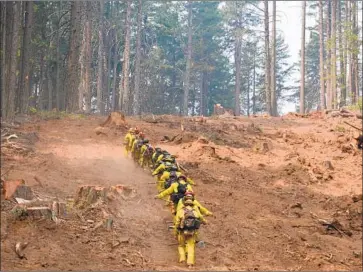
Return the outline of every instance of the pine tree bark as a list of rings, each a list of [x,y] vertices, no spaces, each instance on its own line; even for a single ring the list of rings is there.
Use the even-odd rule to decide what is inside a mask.
[[[331,41],[330,39],[331,45],[331,84],[332,102],[332,106],[334,109],[337,108],[337,93],[336,84],[337,86],[336,77],[336,26],[336,18],[337,4],[337,0],[332,0],[332,8],[331,15],[332,13],[331,33]]]
[[[191,59],[192,61],[192,4],[190,0],[188,2],[188,36],[187,53],[186,66],[184,82],[184,87],[183,108],[182,113],[184,116],[188,116],[188,109],[190,81]]]
[[[12,119],[15,114],[15,105],[16,83],[16,72],[18,61],[17,53],[19,42],[19,35],[21,15],[21,2],[7,2],[7,12],[9,9],[9,13],[5,16],[11,20],[9,27],[12,31],[7,32],[9,44],[10,49],[5,52],[9,52],[8,58],[7,79],[7,83],[5,87],[4,93],[6,94],[5,101],[5,119]]]
[[[253,116],[255,113],[255,108],[256,96],[255,98],[256,94],[255,92],[256,80],[256,52],[254,49],[253,62],[253,96],[252,100],[253,99],[252,110]]]
[[[24,2],[25,6],[24,23],[23,41],[21,59],[21,63],[20,78],[18,96],[19,94],[19,111],[22,113],[26,113],[28,109],[28,102],[30,94],[30,87],[29,60],[33,23],[33,0],[28,2]]]
[[[324,68],[324,42],[323,21],[323,1],[319,0],[319,62],[320,82],[320,108],[322,111],[326,108],[325,105],[325,89]]]
[[[345,86],[345,106],[347,103],[347,93],[348,95],[350,89],[349,82],[349,78],[350,76],[348,63],[349,59],[349,54],[350,56],[349,50],[349,46],[347,34],[349,32],[350,14],[350,8],[349,1],[345,1],[345,18],[344,23],[345,21],[344,34],[344,62]]]
[[[59,1],[58,4],[57,8],[58,10],[57,15],[58,13],[57,24],[56,43],[56,78],[55,82],[56,100],[56,106],[57,110],[60,110],[60,72],[61,66],[60,47],[60,34],[61,10],[61,1]]]
[[[103,60],[104,62],[103,53],[104,50],[103,45],[103,10],[104,4],[103,0],[102,0],[98,2],[100,6],[99,15],[99,19],[98,40],[99,44],[98,49],[98,60],[97,87],[97,108],[100,114],[103,115],[104,113],[103,99],[102,95],[103,91]]]
[[[358,11],[357,6],[357,1],[352,1],[351,3],[352,11],[351,9],[352,15],[352,30],[353,34],[356,38],[356,41],[352,41],[352,45],[351,64],[352,68],[351,69],[351,86],[352,100],[352,104],[356,104],[357,102],[358,86],[359,79],[358,81],[358,60],[359,44],[357,12]]]
[[[301,75],[300,86],[300,114],[304,114],[305,112],[305,30],[306,10],[306,1],[302,1],[302,19],[301,38],[301,64],[300,71]]]
[[[265,39],[265,85],[266,109],[267,113],[271,115],[271,87],[270,82],[271,78],[270,73],[270,56],[269,33],[269,17],[268,4],[268,0],[264,0],[264,13]]]
[[[276,86],[276,1],[273,1],[273,14],[272,37],[271,54],[272,58],[271,67],[271,110],[272,116],[277,116],[277,107]]]
[[[91,44],[92,40],[92,26],[91,19],[92,21],[91,14],[91,2],[86,1],[86,13],[84,33],[85,37],[84,52],[85,53],[84,58],[84,83],[83,87],[84,87],[85,109],[85,111],[88,115],[91,111],[91,100],[92,96],[90,82],[91,71],[92,55],[92,48]]]
[[[81,2],[73,1],[71,4],[71,31],[69,45],[68,65],[67,69],[66,96],[66,108],[68,112],[75,112],[79,110],[78,88],[79,84],[79,57],[78,59],[80,47],[79,43],[80,39],[80,6]]]
[[[125,35],[125,44],[123,56],[122,80],[120,86],[121,86],[120,91],[119,103],[121,107],[121,110],[123,110],[125,114],[129,114],[130,110],[129,99],[129,80],[130,46],[130,27],[131,21],[130,23],[131,11],[131,0],[127,0],[126,20]]]
[[[116,92],[117,88],[116,84],[117,82],[116,78],[117,80],[116,72],[117,74],[118,56],[118,45],[117,32],[115,32],[114,51],[113,70],[113,82],[112,86],[113,86],[112,92],[112,96],[111,103],[112,111],[115,111],[116,109]]]
[[[339,53],[340,73],[339,79],[340,99],[340,105],[338,106],[342,107],[345,106],[346,100],[346,95],[345,76],[346,78],[345,72],[345,68],[344,61],[345,63],[344,57],[345,59],[344,52],[343,42],[342,31],[342,23],[343,25],[342,16],[342,5],[341,1],[338,1],[338,8],[337,6],[338,14],[338,29],[339,49]]]
[[[141,69],[140,64],[141,66],[141,43],[142,21],[142,0],[139,0],[138,3],[137,25],[136,47],[135,71],[135,80],[134,87],[135,97],[134,101],[135,107],[135,114],[137,115],[141,115],[141,109],[140,100],[141,96],[140,91],[140,85]]]
[[[241,77],[241,56],[242,38],[241,36],[238,32],[235,38],[235,50],[234,54],[235,68],[235,108],[234,112],[235,116],[239,116],[240,114],[240,97]]]
[[[5,52],[7,48],[6,43],[6,38],[7,36],[6,29],[7,9],[6,11],[7,3],[5,2],[0,2],[1,14],[0,18],[1,28],[0,44],[1,52],[1,70],[0,68],[1,76],[1,86],[0,84],[1,90],[1,117],[5,117],[5,112],[6,103],[5,105],[6,93],[6,87],[5,89],[6,83],[5,85],[6,78],[5,76],[6,64],[5,60],[6,56]]]
[[[325,72],[326,78],[326,87],[327,85],[326,92],[326,101],[327,105],[326,105],[328,110],[332,109],[332,97],[331,78],[331,74],[330,76],[331,70],[331,47],[329,46],[329,42],[331,38],[331,0],[327,0],[327,11],[326,22],[327,36],[326,34],[327,41],[326,41],[328,45],[326,51],[327,51],[326,58],[326,74]]]

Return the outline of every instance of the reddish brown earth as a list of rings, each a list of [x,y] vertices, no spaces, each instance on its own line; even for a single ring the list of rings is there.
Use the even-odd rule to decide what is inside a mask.
[[[154,123],[137,120],[128,120],[129,124],[139,126],[155,146],[161,146],[176,156],[197,184],[195,188],[197,198],[214,213],[215,217],[208,217],[208,225],[202,226],[201,235],[206,244],[206,248],[197,248],[197,270],[362,270],[362,201],[353,202],[352,196],[362,192],[362,162],[361,151],[356,149],[352,137],[356,131],[342,123],[343,119],[318,117],[304,118],[289,116],[282,118],[208,118],[206,123],[195,122],[189,119],[182,121],[185,132],[181,133],[181,121],[178,117],[164,116]],[[90,184],[104,186],[123,184],[135,188],[136,196],[115,201],[103,206],[88,207],[85,211],[70,208],[65,221],[58,225],[49,220],[15,220],[10,212],[13,202],[2,200],[1,223],[1,270],[187,270],[178,264],[176,242],[167,227],[171,217],[169,211],[161,200],[155,200],[156,188],[149,172],[141,170],[129,159],[124,158],[122,147],[124,131],[111,129],[104,135],[96,135],[95,128],[105,119],[96,117],[25,122],[15,131],[35,152],[25,154],[13,152],[2,154],[2,172],[14,166],[5,179],[10,180],[22,179],[38,194],[56,197],[60,200],[71,202],[79,186]],[[99,221],[106,209],[115,222],[111,231],[101,228],[94,230],[86,220]],[[16,242],[29,242],[28,247],[24,251],[26,259],[19,259],[13,249]],[[336,220],[341,224],[340,230],[327,230],[317,219]],[[177,136],[172,143],[159,142],[166,135],[170,137]],[[324,161],[328,161],[334,166],[332,170],[326,169]],[[350,123],[360,126],[359,120],[349,119]]]

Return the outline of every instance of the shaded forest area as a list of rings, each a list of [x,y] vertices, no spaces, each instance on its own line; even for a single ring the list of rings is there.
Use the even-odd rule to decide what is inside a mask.
[[[329,109],[358,104],[362,85],[362,54],[361,49],[362,27],[358,14],[362,12],[362,1],[343,1],[337,0],[301,1],[301,46],[300,63],[289,64],[289,43],[298,41],[285,41],[283,33],[278,31],[280,2],[256,1],[229,1],[223,2],[185,1],[166,2],[162,1],[118,1],[16,1],[0,2],[1,12],[1,80],[2,118],[11,120],[16,114],[50,110],[104,114],[118,109],[128,115],[149,113],[158,114],[209,115],[213,114],[213,105],[218,103],[227,108],[233,108],[235,115],[247,115],[265,112],[273,116],[280,115],[283,101],[299,102],[298,110],[302,113],[317,109]],[[291,83],[293,72],[300,70],[300,81]],[[306,27],[306,18],[314,18],[316,24],[312,27]],[[307,32],[310,39],[305,40]]]

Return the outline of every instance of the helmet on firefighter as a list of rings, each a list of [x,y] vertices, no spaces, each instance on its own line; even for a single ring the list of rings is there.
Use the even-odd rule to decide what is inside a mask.
[[[182,180],[187,181],[187,177],[184,175],[180,175],[178,178],[178,180]]]
[[[149,140],[148,139],[144,139],[143,142],[145,144],[149,143]]]
[[[177,171],[178,169],[175,165],[171,165],[169,169],[171,171]]]
[[[155,152],[161,152],[161,148],[160,147],[156,147],[155,150]]]
[[[186,193],[185,191],[184,198],[185,201],[189,199],[194,200],[194,193],[191,191],[187,191]]]
[[[188,199],[184,201],[184,205],[188,206],[192,206],[194,204],[193,201],[194,200]]]

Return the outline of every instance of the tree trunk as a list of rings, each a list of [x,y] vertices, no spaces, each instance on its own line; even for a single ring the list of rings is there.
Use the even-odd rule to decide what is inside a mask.
[[[188,116],[188,108],[189,94],[190,74],[191,67],[192,53],[192,4],[190,0],[188,2],[188,36],[187,53],[186,68],[185,72],[184,87],[183,109],[183,112],[182,110],[184,116]]]
[[[20,72],[19,89],[18,93],[19,97],[19,111],[22,113],[26,113],[28,108],[28,102],[30,94],[30,87],[29,82],[30,78],[29,69],[29,59],[31,43],[31,39],[33,23],[33,1],[25,2],[25,6],[24,25],[24,32],[22,50],[21,68]]]
[[[319,60],[320,84],[320,107],[322,111],[325,109],[325,88],[324,69],[324,42],[323,21],[323,4],[322,0],[319,0]]]
[[[269,45],[269,17],[268,4],[268,0],[264,0],[264,16],[265,36],[265,81],[266,109],[267,113],[271,115],[271,97],[270,86],[271,88],[270,81],[271,80],[270,73],[270,55],[269,50],[270,52]]]
[[[118,59],[118,45],[117,32],[115,32],[115,36],[114,53],[114,58],[113,65],[114,63],[113,70],[113,80],[112,99],[112,103],[111,101],[112,107],[112,111],[115,111],[116,109],[116,89],[117,91],[116,82],[117,77],[116,75],[117,71]]]
[[[58,18],[57,25],[56,44],[56,78],[55,85],[56,97],[56,106],[57,110],[60,110],[60,70],[61,66],[60,51],[60,31],[61,11],[61,1],[59,1],[58,4]]]
[[[200,104],[199,115],[203,115],[203,110],[205,106],[204,103],[205,103],[204,100],[204,94],[203,96],[204,90],[204,76],[205,76],[204,72],[201,71],[200,74]]]
[[[255,112],[255,104],[256,96],[255,98],[256,92],[255,94],[256,78],[256,52],[254,49],[253,62],[253,97],[252,112],[254,116]]]
[[[327,107],[328,111],[332,109],[332,97],[331,78],[331,74],[330,76],[331,68],[331,62],[330,64],[331,58],[331,50],[330,46],[327,46],[327,54],[325,58],[326,60],[326,73],[325,73],[327,85],[326,94],[327,98],[326,99]],[[327,44],[328,44],[331,38],[331,0],[327,0],[327,14],[326,18],[327,38]]]
[[[349,1],[345,1],[345,16],[344,39],[344,65],[345,83],[344,81],[345,87],[345,105],[347,105],[347,95],[350,90],[350,85],[349,87],[350,82],[349,78],[350,78],[349,68],[348,63],[350,54],[349,51],[348,35],[346,34],[349,32],[350,14],[350,8]]]
[[[98,2],[100,6],[99,15],[99,21],[98,38],[99,42],[98,53],[98,60],[97,91],[97,108],[100,114],[103,115],[104,113],[104,107],[102,95],[103,89],[103,49],[104,51],[103,44],[103,10],[104,4],[103,0],[102,0]]]
[[[306,9],[306,1],[302,1],[302,19],[301,38],[301,64],[300,71],[301,75],[300,86],[300,114],[304,114],[305,112],[305,29]]]
[[[129,65],[130,59],[129,61],[130,55],[130,27],[131,21],[130,23],[131,9],[131,0],[127,0],[126,20],[125,37],[125,44],[123,56],[123,64],[122,75],[123,73],[122,80],[120,86],[121,86],[119,99],[121,110],[123,110],[125,114],[129,114],[130,111],[129,106],[130,108],[129,101]]]
[[[136,45],[136,49],[135,70],[135,81],[134,86],[135,100],[135,114],[137,115],[141,115],[141,110],[140,97],[141,99],[140,90],[140,83],[141,71],[140,67],[141,63],[141,43],[142,21],[142,0],[139,0],[138,3],[137,27]]]
[[[271,71],[271,110],[272,116],[277,116],[277,108],[276,87],[276,1],[273,1],[273,12],[272,39],[272,43],[271,50],[272,54]]]
[[[50,62],[48,62],[47,71],[47,80],[48,98],[48,111],[50,111],[52,110],[53,100],[53,90],[51,72]],[[51,46],[50,48],[52,48]]]
[[[332,106],[333,108],[337,108],[337,104],[336,77],[336,18],[337,0],[332,0],[332,12],[331,10],[332,15],[331,34],[331,84],[332,102]]]
[[[241,54],[242,38],[238,32],[235,38],[235,51],[234,55],[235,67],[235,108],[234,113],[235,111],[235,116],[239,116],[240,114],[240,97],[241,77]]]
[[[7,40],[9,41],[10,50],[6,52],[8,52],[8,66],[7,83],[5,88],[5,92],[7,96],[5,104],[5,119],[12,119],[15,114],[15,105],[16,83],[16,72],[18,61],[17,53],[18,49],[19,41],[19,32],[21,16],[21,2],[9,2],[7,8],[11,12],[7,14],[7,18],[12,19],[11,23],[9,25],[11,32],[7,33],[9,35]]]
[[[344,64],[345,62],[343,42],[342,31],[342,5],[341,1],[338,1],[338,28],[339,48],[340,69],[339,85],[340,93],[340,105],[338,106],[342,107],[345,106],[346,100],[346,95],[345,76],[346,78],[345,70],[345,66]]]
[[[249,118],[250,114],[250,73],[248,70],[247,77],[247,115]]]
[[[85,111],[88,115],[91,111],[91,100],[92,96],[90,82],[91,69],[92,57],[92,31],[91,26],[92,28],[91,17],[91,2],[86,2],[86,13],[84,34],[85,36],[85,43],[84,68],[84,83],[83,87],[84,87],[85,107]]]
[[[352,11],[351,9],[352,15],[352,30],[353,34],[355,37],[356,41],[352,41],[352,45],[351,64],[352,68],[351,69],[352,73],[351,74],[351,83],[352,103],[353,105],[357,103],[358,81],[358,62],[359,42],[357,16],[357,1],[352,1],[351,5]]]
[[[7,12],[6,8],[7,6],[7,2],[0,2],[1,12],[0,20],[1,24],[1,35],[0,39],[1,57],[1,70],[0,68],[1,76],[1,86],[0,84],[1,92],[1,117],[5,117],[6,97],[7,92],[6,91],[6,75],[5,77],[6,71],[6,62],[5,60],[6,56],[5,51],[7,48],[7,44],[6,40],[7,34],[6,29]]]
[[[79,23],[80,15],[80,6],[81,2],[73,1],[71,4],[71,31],[69,43],[69,47],[68,64],[67,73],[66,96],[67,102],[66,108],[68,112],[75,112],[79,110],[78,88],[79,84],[79,57],[78,59],[79,53],[80,29],[80,21]]]

